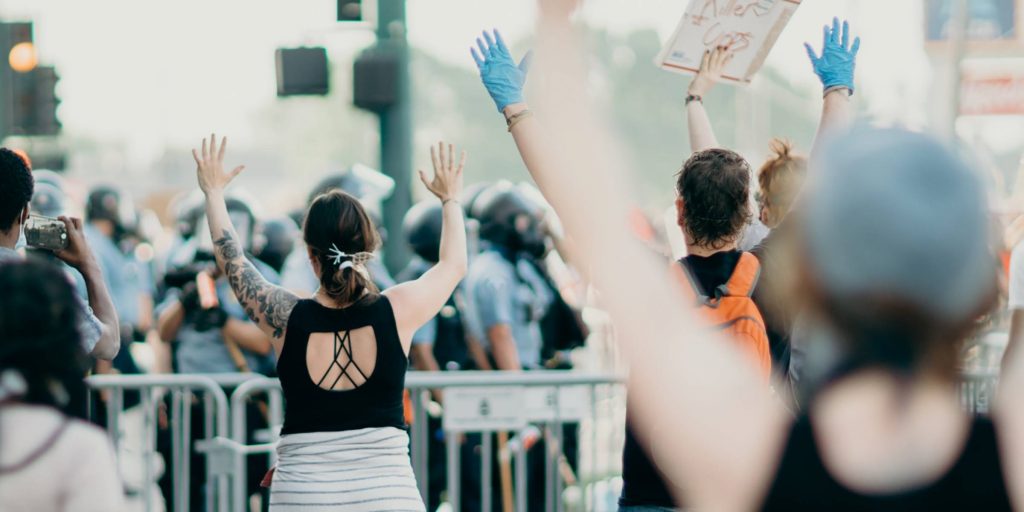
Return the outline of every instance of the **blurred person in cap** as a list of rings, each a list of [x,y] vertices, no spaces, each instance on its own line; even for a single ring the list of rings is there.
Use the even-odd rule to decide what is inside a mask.
[[[394,182],[390,177],[360,164],[356,164],[344,172],[328,175],[315,185],[308,196],[307,207],[313,203],[317,197],[335,190],[341,190],[360,200],[384,239],[388,234],[382,230],[383,214],[383,203],[393,192]],[[285,262],[282,274],[282,286],[302,296],[311,296],[318,287],[318,282],[309,261],[306,249],[302,244],[297,244]],[[378,256],[367,263],[367,268],[376,286],[382,291],[395,285],[395,281]]]
[[[90,365],[79,326],[84,311],[64,272],[49,262],[30,257],[24,260],[11,258],[0,261],[0,510],[34,512],[83,511],[122,511],[124,493],[112,447],[104,431],[77,417],[74,398],[88,394],[83,378]],[[7,157],[6,150],[0,150],[0,159]]]
[[[742,355],[688,310],[682,289],[666,285],[663,271],[628,231],[629,194],[612,133],[601,123],[585,93],[585,63],[569,19],[573,2],[553,0],[541,3],[541,49],[548,58],[538,71],[561,84],[539,96],[545,124],[527,117],[511,131],[529,170],[577,243],[613,320],[630,364],[630,403],[645,447],[664,474],[674,497],[698,510],[1007,510],[1024,505],[1024,411],[1012,404],[1014,390],[1024,387],[1024,357],[1011,361],[993,418],[968,415],[961,406],[957,381],[959,347],[996,297],[996,280],[989,246],[985,198],[976,174],[953,153],[931,137],[898,130],[832,131],[815,154],[800,208],[791,268],[795,268],[807,311],[832,327],[844,349],[844,361],[796,420],[756,382],[760,377],[741,361]],[[826,90],[855,48],[837,20],[825,30],[825,48],[821,56],[809,48]]]
[[[103,272],[84,235],[81,220],[61,216],[68,234],[68,248],[54,254],[77,271],[85,281],[86,298],[78,297],[83,313],[78,317],[80,324],[81,340],[87,353],[96,358],[110,360],[116,356],[120,347],[120,338],[117,313],[104,282]],[[26,160],[7,148],[0,148],[0,261],[21,259],[21,255],[15,250],[23,240],[23,228],[29,217],[34,189],[34,179]]]

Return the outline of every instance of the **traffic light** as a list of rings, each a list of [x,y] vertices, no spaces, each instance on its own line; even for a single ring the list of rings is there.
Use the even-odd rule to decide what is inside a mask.
[[[0,138],[10,135],[57,135],[62,126],[55,114],[60,101],[56,94],[56,84],[59,79],[54,67],[39,67],[33,42],[33,25],[29,22],[0,23],[0,53],[4,58],[0,65]]]
[[[354,22],[364,21],[363,10],[363,0],[338,0],[337,5],[337,21],[356,21]]]
[[[304,47],[300,48],[278,48],[275,53],[277,82],[277,93],[279,97],[298,95],[325,95],[329,93],[329,69],[326,49],[322,47]]]
[[[61,129],[61,124],[57,116],[57,111],[60,101],[56,94],[56,87],[59,77],[54,67],[50,66],[40,66],[26,73],[15,74],[12,89],[14,96],[14,101],[11,107],[12,117],[11,130],[12,134],[29,136],[36,135],[45,136],[58,134]]]

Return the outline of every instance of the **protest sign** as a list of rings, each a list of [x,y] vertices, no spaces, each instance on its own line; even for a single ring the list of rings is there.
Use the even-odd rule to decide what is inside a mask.
[[[739,83],[749,83],[761,66],[791,17],[800,4],[800,0],[691,0],[674,34],[667,42],[657,60],[657,64],[665,70],[692,75],[698,71],[704,51],[720,46],[729,46],[736,55],[723,72],[723,80]]]

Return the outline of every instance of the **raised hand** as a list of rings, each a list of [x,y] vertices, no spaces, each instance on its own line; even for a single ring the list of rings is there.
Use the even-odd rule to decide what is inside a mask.
[[[856,38],[850,46],[850,37],[849,22],[843,21],[841,29],[838,18],[834,18],[831,28],[827,24],[824,28],[824,38],[822,51],[819,57],[810,44],[805,42],[805,47],[811,60],[814,71],[820,79],[826,91],[834,87],[847,87],[852,95],[854,88],[854,74],[856,58],[860,45],[860,37]]]
[[[699,71],[694,78],[689,88],[688,93],[692,95],[704,97],[721,78],[725,68],[733,58],[735,54],[729,46],[719,46],[713,50],[707,50],[703,56]]]
[[[226,137],[222,138],[218,148],[216,134],[211,134],[208,146],[207,139],[203,139],[201,153],[195,149],[191,150],[197,165],[197,176],[199,185],[204,194],[208,195],[212,192],[221,192],[237,176],[244,170],[244,166],[238,166],[229,172],[225,172],[223,164],[227,141]]]
[[[522,91],[526,78],[530,62],[531,55],[527,53],[517,66],[500,33],[495,29],[492,34],[484,31],[481,38],[476,38],[477,48],[471,48],[471,53],[478,67],[483,84],[494,101],[500,113],[509,105],[523,102],[523,95]]]
[[[447,158],[444,142],[439,142],[437,148],[431,147],[431,156],[434,172],[433,179],[428,180],[426,173],[422,170],[418,171],[421,180],[429,191],[444,203],[450,200],[457,200],[461,196],[463,185],[463,171],[467,155],[465,151],[462,151],[460,161],[456,164],[454,158],[454,148],[452,144],[447,144]]]

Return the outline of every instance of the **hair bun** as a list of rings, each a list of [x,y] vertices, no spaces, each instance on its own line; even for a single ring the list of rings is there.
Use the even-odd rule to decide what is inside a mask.
[[[774,159],[786,159],[790,158],[793,148],[792,143],[787,139],[774,138],[770,141],[769,146],[770,151],[774,154]]]

